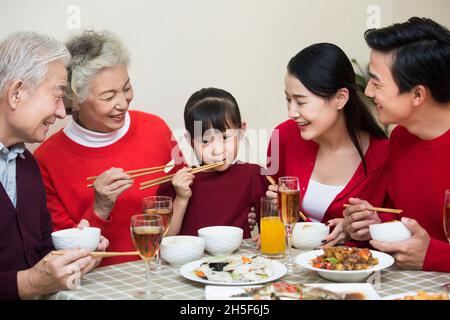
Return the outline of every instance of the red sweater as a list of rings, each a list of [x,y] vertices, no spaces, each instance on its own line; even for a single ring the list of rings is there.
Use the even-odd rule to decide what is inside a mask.
[[[367,168],[367,176],[365,176],[364,169],[362,163],[359,166],[351,179],[341,192],[334,199],[326,211],[324,216],[321,222],[326,222],[332,219],[343,217],[343,204],[348,203],[348,198],[353,197],[357,197],[368,201],[375,206],[379,206],[383,204],[387,191],[387,182],[383,170],[388,154],[389,143],[387,139],[378,139],[372,136],[370,140],[369,147],[365,155],[365,159]],[[314,167],[319,145],[313,141],[306,141],[302,139],[297,125],[293,120],[288,120],[277,126],[279,137],[279,148],[278,157],[271,157],[271,148],[276,140],[276,133],[274,132],[272,136],[268,151],[268,166],[276,167],[276,163],[278,160],[279,169],[273,176],[277,178],[281,176],[295,176],[299,177],[302,200],[306,193],[311,175]]]
[[[195,178],[192,187],[191,185],[192,193],[183,221],[182,227],[179,234],[186,235],[193,235],[197,236],[197,230],[202,227],[223,225],[228,226],[237,226],[244,230],[244,238],[250,238],[250,231],[248,221],[248,215],[250,207],[254,206],[259,220],[259,210],[261,197],[265,196],[268,185],[264,175],[261,175],[261,167],[255,164],[241,163],[237,163],[226,170],[221,172],[202,172],[195,174]],[[175,197],[175,190],[171,184],[163,184],[157,194]]]
[[[450,130],[438,138],[425,141],[410,133],[403,127],[397,126],[392,133],[390,141],[390,153],[387,165],[387,172],[389,177],[388,190],[393,206],[402,209],[404,216],[415,219],[429,234],[432,239],[428,248],[423,267],[424,270],[433,271],[450,272],[450,246],[445,235],[443,224],[444,196],[445,189],[450,189]]]
[[[142,197],[156,194],[156,187],[150,188],[140,191],[138,183],[164,175],[164,172],[136,178],[133,186],[122,194],[118,199],[108,221],[99,218],[93,210],[94,190],[86,187],[88,183],[85,177],[98,175],[112,166],[129,170],[164,165],[172,159],[172,151],[176,146],[176,142],[171,140],[171,131],[164,121],[156,116],[137,111],[130,111],[131,125],[125,136],[113,144],[105,147],[95,148],[82,146],[69,139],[61,130],[44,142],[35,152],[35,156],[39,162],[47,197],[48,208],[52,216],[53,225],[55,230],[70,228],[74,227],[82,219],[87,219],[91,226],[100,227],[104,236],[110,240],[108,251],[129,251],[134,250],[130,234],[130,222],[131,216],[142,212]],[[102,265],[114,264],[139,259],[138,257],[115,257],[103,259]]]

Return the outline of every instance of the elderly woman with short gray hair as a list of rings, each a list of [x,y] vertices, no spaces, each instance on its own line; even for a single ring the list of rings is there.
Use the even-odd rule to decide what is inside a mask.
[[[54,256],[49,252],[54,249],[51,238],[52,226],[50,216],[47,209],[44,189],[38,165],[30,152],[25,148],[24,143],[41,142],[45,139],[49,126],[66,115],[62,99],[67,82],[66,66],[70,59],[70,54],[63,44],[47,36],[31,32],[19,32],[10,35],[0,42],[0,228],[0,299],[9,299],[30,298],[69,288],[72,281],[89,271],[99,262],[92,258],[88,251],[79,249],[69,250],[62,256]],[[108,246],[105,238],[98,248],[104,250]]]
[[[130,111],[129,107],[134,95],[128,72],[129,57],[126,50],[121,43],[113,34],[106,32],[85,31],[73,36],[66,45],[73,56],[68,68],[69,76],[69,84],[67,92],[67,101],[73,111],[73,119],[65,128],[51,137],[36,150],[35,155],[39,161],[47,195],[49,209],[56,229],[69,228],[84,218],[93,226],[99,227],[110,241],[110,251],[129,251],[133,249],[129,228],[132,215],[142,212],[141,202],[143,197],[156,194],[156,187],[140,191],[139,186],[124,170],[165,165],[173,159],[180,164],[183,160],[176,143],[167,124],[157,116],[138,111]],[[115,257],[103,259],[103,265],[118,263],[138,259],[138,257]],[[93,185],[93,189],[87,187],[86,177],[98,176]],[[156,179],[162,173],[151,176]],[[150,179],[146,176],[138,179]]]

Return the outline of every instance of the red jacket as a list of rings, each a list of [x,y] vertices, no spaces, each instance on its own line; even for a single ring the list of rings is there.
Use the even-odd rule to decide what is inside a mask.
[[[398,126],[391,132],[389,158],[387,164],[387,174],[389,178],[388,190],[393,206],[403,210],[403,216],[415,219],[429,234],[432,239],[429,245],[423,266],[424,270],[433,271],[450,272],[450,246],[445,235],[443,225],[444,193],[446,189],[450,189],[450,130],[436,139],[428,140],[422,140],[410,133],[404,127]]]
[[[367,168],[367,176],[365,175],[362,163],[359,166],[351,179],[341,192],[337,195],[328,208],[323,218],[322,222],[326,222],[332,219],[343,217],[343,204],[348,203],[348,198],[352,197],[356,197],[367,200],[374,206],[382,206],[387,192],[387,184],[386,177],[383,173],[384,165],[386,161],[388,153],[389,143],[387,139],[379,139],[371,136],[369,147],[365,155],[365,159]],[[279,148],[278,157],[271,157],[271,149],[276,139],[276,132],[273,133],[268,151],[268,167],[272,166],[275,167],[278,160],[278,171],[273,174],[274,178],[282,176],[295,176],[299,177],[302,200],[306,193],[311,175],[314,167],[319,145],[313,141],[306,141],[302,139],[297,124],[292,120],[287,120],[274,129],[278,130],[279,140]],[[307,215],[307,212],[302,211]]]
[[[85,177],[98,175],[111,167],[122,168],[129,170],[164,165],[168,163],[174,155],[177,145],[175,141],[171,139],[171,131],[164,121],[157,116],[137,111],[130,111],[131,124],[127,133],[121,139],[109,146],[97,148],[86,147],[78,144],[67,137],[62,130],[52,136],[41,145],[34,153],[39,163],[47,196],[47,202],[55,230],[71,228],[78,224],[81,219],[87,219],[91,226],[100,227],[104,236],[110,240],[108,251],[134,251],[130,233],[130,222],[131,216],[142,212],[142,197],[156,195],[157,186],[140,191],[138,183],[162,176],[163,172],[136,178],[133,186],[120,195],[111,213],[110,218],[106,221],[97,216],[93,210],[94,190],[86,187],[88,182]],[[139,257],[115,257],[103,259],[102,265],[114,264],[139,259]]]

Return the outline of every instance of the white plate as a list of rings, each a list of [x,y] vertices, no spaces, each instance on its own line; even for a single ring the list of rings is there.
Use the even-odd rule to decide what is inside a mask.
[[[307,286],[318,287],[338,293],[348,293],[359,292],[365,295],[366,300],[380,300],[380,297],[371,284],[365,283],[339,283],[319,284],[304,284]],[[230,297],[237,294],[245,293],[245,288],[255,288],[261,286],[243,286],[239,287],[223,286],[211,286],[207,285],[205,288],[205,300],[252,300],[252,297]]]
[[[336,282],[363,282],[367,278],[374,272],[384,269],[390,266],[394,263],[394,258],[387,254],[378,251],[370,250],[370,251],[375,258],[378,258],[379,263],[371,268],[363,270],[342,271],[336,270],[327,270],[313,267],[310,262],[312,260],[318,256],[323,255],[323,250],[316,250],[308,252],[299,255],[295,258],[295,262],[302,267],[313,271],[317,271],[321,277],[328,280]]]
[[[202,259],[188,263],[181,267],[180,271],[181,275],[187,279],[198,282],[206,284],[215,285],[236,286],[260,284],[270,282],[278,279],[282,277],[287,273],[287,269],[284,265],[277,261],[270,260],[272,263],[273,276],[257,281],[244,282],[242,281],[229,283],[213,281],[203,279],[194,274],[194,271],[205,261]]]
[[[398,294],[394,294],[382,297],[382,300],[395,300],[400,299],[406,296],[415,296],[417,295],[419,290],[415,291],[411,291]],[[425,291],[430,294],[435,294],[440,293],[440,292],[424,290]]]

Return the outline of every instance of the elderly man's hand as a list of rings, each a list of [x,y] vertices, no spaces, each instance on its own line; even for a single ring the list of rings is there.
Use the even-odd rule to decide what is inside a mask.
[[[89,251],[81,249],[66,250],[64,255],[60,256],[53,255],[50,253],[36,264],[35,266],[27,270],[19,271],[17,275],[18,281],[19,294],[21,298],[28,298],[40,295],[52,293],[57,291],[75,288],[77,283],[87,271],[87,268],[95,259],[89,255]]]
[[[344,227],[346,231],[352,239],[359,241],[366,241],[371,239],[369,229],[369,225],[374,224],[380,223],[381,220],[376,212],[368,210],[367,208],[371,207],[371,204],[364,200],[356,198],[350,198],[349,201],[350,206],[346,208],[343,212],[344,218]]]
[[[370,243],[373,247],[381,251],[391,253],[399,267],[405,269],[422,269],[426,254],[430,241],[430,237],[426,230],[419,225],[416,220],[403,217],[401,220],[407,228],[411,231],[412,235],[410,239],[401,242],[395,243],[380,242],[371,239]]]
[[[100,236],[100,241],[98,246],[95,251],[104,252],[109,246],[109,240],[103,236]],[[87,266],[86,267],[83,271],[85,273],[89,272],[100,264],[102,260],[102,258],[96,258]],[[76,228],[83,229],[90,226],[88,221],[84,219],[82,219]]]

